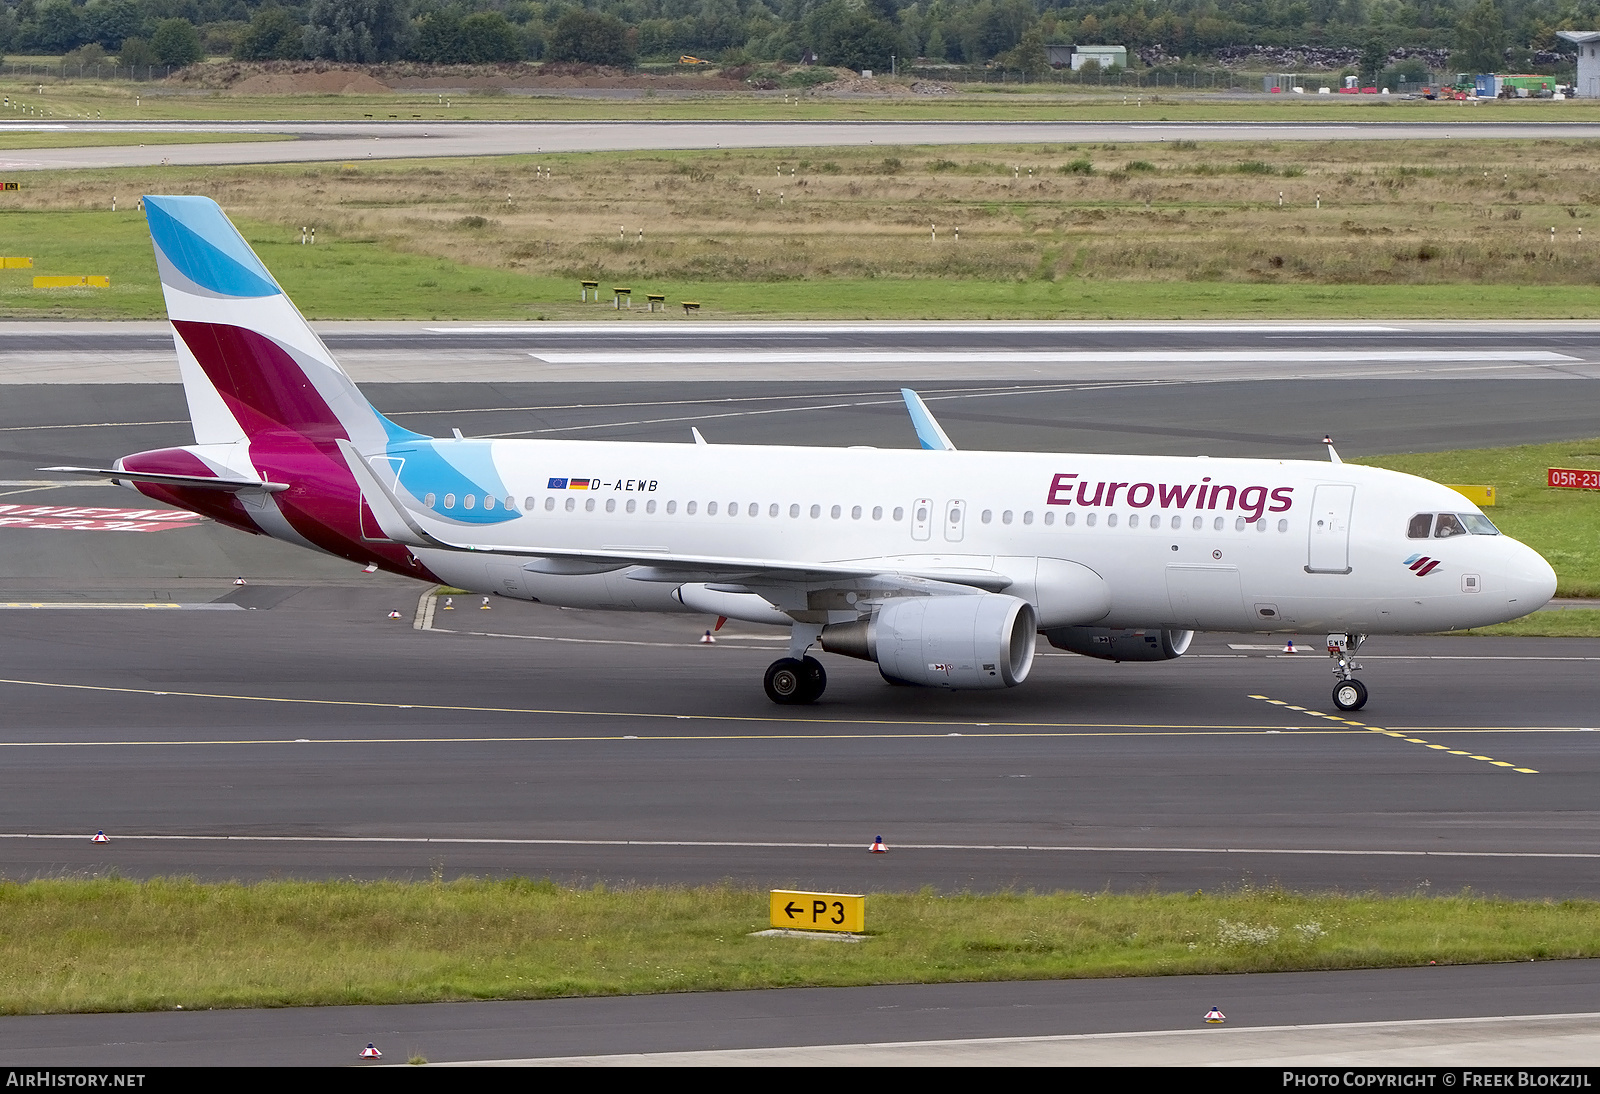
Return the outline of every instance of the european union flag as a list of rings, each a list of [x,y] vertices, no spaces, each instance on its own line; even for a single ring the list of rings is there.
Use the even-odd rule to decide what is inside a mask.
[[[567,488],[568,482],[567,478],[557,478],[553,477],[548,480],[547,489],[556,490],[563,490]]]

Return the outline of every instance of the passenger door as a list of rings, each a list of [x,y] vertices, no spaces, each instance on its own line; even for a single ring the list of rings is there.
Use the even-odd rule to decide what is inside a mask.
[[[1308,559],[1305,569],[1307,573],[1349,574],[1352,568],[1349,562],[1350,521],[1353,508],[1354,485],[1324,484],[1316,487],[1313,500],[1309,532]]]

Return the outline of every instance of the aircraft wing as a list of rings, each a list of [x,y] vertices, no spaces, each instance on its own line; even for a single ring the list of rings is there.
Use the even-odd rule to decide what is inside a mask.
[[[945,587],[926,590],[954,592],[969,588],[997,591],[1012,585],[1012,579],[996,571],[959,568],[905,569],[895,566],[876,566],[869,559],[859,563],[802,562],[767,558],[678,554],[646,548],[566,549],[504,544],[455,542],[425,529],[348,440],[337,442],[379,527],[389,539],[414,547],[528,558],[530,571],[549,573],[598,573],[639,566],[632,579],[678,584],[693,582],[868,588],[875,578],[898,584],[907,581]]]

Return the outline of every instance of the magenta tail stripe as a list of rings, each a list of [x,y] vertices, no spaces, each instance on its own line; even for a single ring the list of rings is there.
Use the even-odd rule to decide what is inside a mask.
[[[348,437],[347,431],[298,363],[276,342],[254,331],[229,325],[173,320],[173,324],[215,388],[230,405],[241,404],[259,417],[312,437]]]

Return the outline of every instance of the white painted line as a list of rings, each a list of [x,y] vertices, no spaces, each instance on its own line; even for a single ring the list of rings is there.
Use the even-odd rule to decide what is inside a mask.
[[[235,603],[126,602],[0,602],[0,610],[227,610],[246,610],[243,606]]]
[[[622,335],[713,337],[730,334],[825,333],[979,333],[992,336],[997,333],[1224,333],[1273,334],[1406,333],[1408,327],[1338,323],[1305,324],[1175,323],[1151,323],[1140,321],[1104,323],[1000,321],[974,322],[808,322],[804,323],[762,322],[696,323],[693,327],[653,325],[623,325],[613,321],[578,323],[532,322],[517,326],[426,327],[428,333],[451,334],[604,333]]]
[[[955,365],[1016,363],[1021,364],[1259,363],[1312,364],[1505,362],[1509,363],[1573,363],[1581,359],[1552,351],[1320,350],[1221,350],[1171,351],[1027,350],[1005,351],[981,350],[957,351],[925,350],[773,350],[753,348],[732,350],[671,350],[529,351],[530,356],[551,365],[679,365],[701,363],[768,364],[839,364],[882,365],[906,362]]]
[[[457,837],[250,835],[214,834],[112,834],[112,842],[172,842],[439,845],[773,849],[832,849],[866,851],[866,845],[858,839],[850,842],[734,841]],[[895,842],[892,848],[901,851],[957,851],[1220,855],[1533,859],[1600,860],[1600,852],[1443,851],[1439,850],[1137,846],[920,844]],[[0,833],[0,840],[57,840],[90,842],[85,833]]]
[[[744,1049],[681,1050],[623,1054],[440,1062],[431,1067],[602,1065],[697,1065],[826,1064],[831,1062],[870,1063],[873,1054],[937,1053],[941,1050],[1020,1049],[1082,1046],[1083,1050],[1096,1043],[1204,1038],[1214,1047],[1236,1040],[1287,1033],[1301,1039],[1273,1056],[1318,1053],[1349,1063],[1353,1049],[1346,1040],[1332,1046],[1310,1040],[1323,1033],[1366,1033],[1443,1032],[1453,1029],[1489,1027],[1481,1036],[1486,1044],[1495,1042],[1498,1027],[1511,1023],[1523,1024],[1517,1035],[1535,1035],[1532,1024],[1577,1023],[1592,1027],[1600,1013],[1582,1012],[1266,1026],[1238,1025],[1219,1027],[1202,1026],[1180,1029],[1035,1036],[822,1044]],[[1156,1061],[1160,1063],[1187,1062],[1249,1063],[1229,1057],[1222,1060]],[[987,1055],[982,1060],[966,1059],[955,1062],[1004,1063],[1005,1059]],[[1070,1055],[1053,1062],[1030,1057],[1026,1062],[1076,1063]],[[1337,1070],[1336,1064],[1324,1064],[1326,1069]]]

